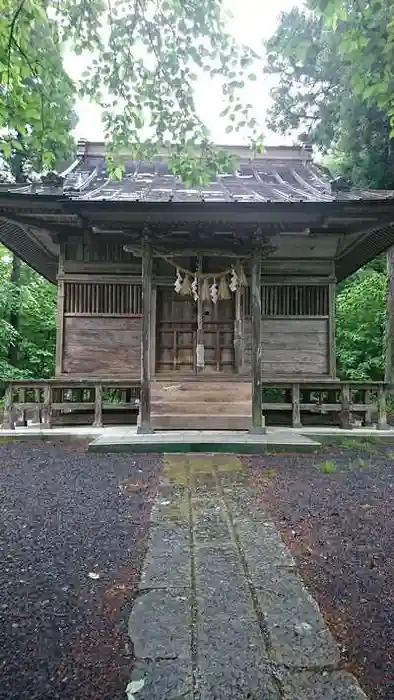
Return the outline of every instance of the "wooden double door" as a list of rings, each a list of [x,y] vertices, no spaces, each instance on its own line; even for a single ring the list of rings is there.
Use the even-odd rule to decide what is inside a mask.
[[[197,373],[197,303],[189,296],[185,297],[178,294],[171,288],[158,286],[157,291],[156,322],[156,372],[164,374],[178,373],[184,375]],[[204,353],[204,373],[234,373],[235,369],[234,360],[234,299],[220,300],[215,304],[204,301],[202,313],[202,322]]]

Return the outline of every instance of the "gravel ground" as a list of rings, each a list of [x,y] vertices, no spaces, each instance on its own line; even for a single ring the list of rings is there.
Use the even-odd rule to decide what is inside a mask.
[[[318,455],[289,455],[246,458],[251,470],[251,482],[258,501],[269,509],[295,557],[305,582],[319,602],[328,624],[340,644],[343,666],[354,673],[371,700],[394,700],[394,447],[355,446],[354,441],[345,441],[341,448],[327,448]]]
[[[146,544],[149,518],[161,460],[154,456],[112,455],[89,454],[82,443],[0,442],[0,698],[38,700],[114,700],[124,698],[133,657],[127,642],[127,619],[134,597]]]

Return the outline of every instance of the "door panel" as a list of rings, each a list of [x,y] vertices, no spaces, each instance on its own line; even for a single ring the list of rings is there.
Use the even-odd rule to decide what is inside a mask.
[[[197,309],[197,303],[190,297],[185,297],[178,294],[172,289],[167,287],[157,288],[157,336],[156,359],[156,373],[168,373],[177,372],[185,374],[196,373]],[[231,373],[235,372],[234,355],[234,299],[220,300],[215,304],[206,301],[203,306],[203,330],[205,366],[204,373]]]
[[[232,298],[228,300],[220,300],[215,304],[208,303],[204,304],[203,313],[203,330],[205,353],[205,373],[214,373],[218,372],[231,373],[235,372],[234,355],[234,301]]]
[[[169,373],[177,371],[181,373],[196,372],[196,341],[197,315],[196,304],[192,298],[180,296],[173,289],[166,287],[158,287],[157,292],[157,336],[156,359],[156,372],[162,372]]]

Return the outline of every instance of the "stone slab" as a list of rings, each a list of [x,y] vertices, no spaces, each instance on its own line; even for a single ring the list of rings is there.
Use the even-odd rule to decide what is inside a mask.
[[[201,679],[200,688],[200,700],[232,700],[240,698],[257,698],[267,700],[279,700],[280,696],[272,675],[262,635],[256,619],[251,617],[245,618],[234,615],[215,615],[205,617],[199,620],[197,630],[199,651],[198,655],[199,673]]]
[[[193,700],[193,680],[192,665],[190,660],[183,659],[181,664],[176,664],[171,660],[164,660],[153,663],[138,661],[134,664],[133,670],[131,676],[131,680],[144,680],[144,685],[136,694],[136,700],[170,700]]]
[[[220,545],[225,543],[231,545],[231,536],[225,515],[221,506],[218,498],[207,497],[206,499],[202,498],[193,499],[192,503],[194,538],[194,542],[195,546],[204,545]]]
[[[245,557],[248,569],[252,577],[255,586],[259,586],[259,577],[269,570],[278,567],[289,569],[295,568],[295,561],[283,541],[273,522],[268,520],[264,521],[250,520],[240,516],[233,519],[234,529],[242,551]]]
[[[185,589],[191,587],[191,575],[190,552],[189,548],[175,546],[173,550],[165,551],[160,555],[153,554],[149,548],[145,558],[141,576],[140,585],[140,590],[149,589]]]
[[[128,633],[134,645],[134,654],[137,659],[163,660],[168,659],[174,660],[179,659],[191,662],[191,623],[189,594],[180,595],[176,593],[167,591],[150,591],[136,598],[128,623]]]
[[[292,672],[284,669],[279,671],[284,692],[284,700],[367,700],[367,697],[355,679],[352,675],[343,671],[323,672],[321,673],[308,671]]]
[[[244,618],[255,615],[247,579],[245,577],[233,548],[217,547],[204,547],[195,551],[195,576],[197,607],[199,616],[206,621],[218,615],[225,615],[229,618],[236,616]]]
[[[338,646],[326,626],[317,604],[305,588],[301,580],[295,573],[278,569],[274,571],[266,571],[266,575],[259,580],[260,587],[255,589],[258,605],[264,619],[266,628],[269,634],[271,657],[274,661],[288,666],[301,667],[336,667],[340,659]]]

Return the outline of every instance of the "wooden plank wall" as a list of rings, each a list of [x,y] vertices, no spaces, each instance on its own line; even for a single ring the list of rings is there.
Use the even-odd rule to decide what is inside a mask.
[[[140,375],[141,359],[142,295],[140,282],[131,283],[114,281],[101,282],[95,281],[69,281],[64,281],[62,341],[63,350],[61,367],[57,374],[68,374],[84,376],[111,376]]]
[[[332,329],[330,321],[332,298],[329,280],[317,283],[278,283],[264,284],[262,288],[262,374],[266,377],[312,376],[335,376],[335,355],[333,361],[329,343],[332,342]],[[244,371],[249,372],[251,364],[251,327],[249,291],[247,288],[244,300],[243,336],[244,340]]]

